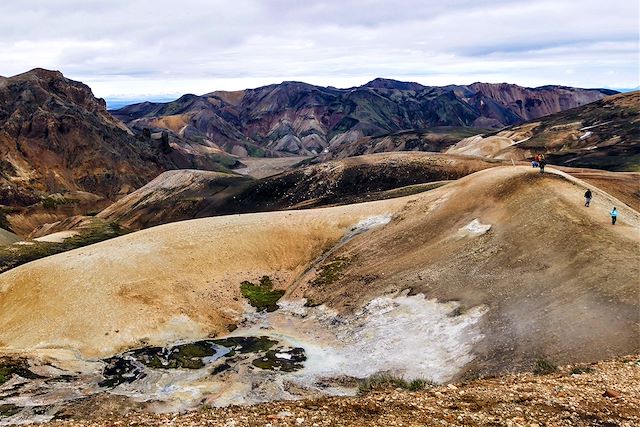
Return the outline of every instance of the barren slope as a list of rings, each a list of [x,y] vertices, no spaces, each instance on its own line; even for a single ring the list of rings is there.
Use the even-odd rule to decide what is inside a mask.
[[[313,399],[290,402],[274,402],[249,407],[209,408],[185,414],[148,414],[132,411],[125,415],[110,413],[106,410],[97,410],[102,402],[97,400],[90,401],[78,412],[79,421],[59,421],[52,423],[52,427],[104,427],[116,425],[166,425],[192,427],[219,425],[232,425],[237,427],[310,425],[332,427],[356,427],[403,426],[420,427],[432,425],[457,426],[517,425],[623,426],[637,426],[640,420],[640,356],[636,355],[586,366],[582,365],[564,366],[556,373],[545,375],[522,374],[474,380],[412,393],[391,388],[379,390],[363,396]]]
[[[86,355],[104,355],[145,342],[160,343],[221,333],[240,319],[244,310],[239,291],[240,282],[269,274],[280,288],[287,289],[287,298],[307,297],[313,304],[323,303],[346,315],[381,295],[408,288],[439,300],[460,300],[462,312],[483,306],[489,308],[481,323],[484,339],[474,346],[476,368],[494,370],[516,368],[543,354],[558,361],[589,360],[632,352],[639,347],[638,248],[639,214],[595,188],[596,203],[589,209],[582,207],[582,182],[550,174],[542,175],[526,167],[500,167],[482,171],[430,192],[400,199],[323,209],[220,217],[169,224],[31,263],[0,275],[0,342],[6,350],[65,347],[76,348]],[[354,237],[319,259],[319,255],[335,245],[359,220],[388,213],[394,216],[389,224]],[[620,205],[621,217],[615,228],[610,225],[607,212],[613,204]]]
[[[374,231],[365,239],[352,241],[334,255],[352,260],[339,279],[329,284],[305,288],[304,295],[314,301],[349,310],[351,306],[359,306],[374,296],[396,289],[409,288],[440,300],[459,300],[467,309],[482,304],[489,306],[484,328],[487,337],[477,349],[483,355],[475,361],[479,367],[516,366],[534,355],[547,355],[558,361],[589,360],[635,351],[640,345],[640,333],[638,241],[639,214],[592,186],[598,203],[584,209],[582,198],[586,185],[574,178],[572,182],[553,174],[541,174],[526,167],[503,167],[482,171],[424,195],[406,209],[387,227]],[[607,212],[614,206],[622,207],[622,224],[611,226]],[[471,223],[474,219],[492,228],[485,234]]]
[[[335,204],[346,204],[391,197],[387,191],[417,184],[457,179],[474,172],[501,164],[500,162],[434,153],[410,153],[404,152],[359,156],[295,168],[277,175],[258,180],[238,176],[200,171],[173,171],[164,173],[140,189],[121,199],[101,212],[98,216],[109,221],[115,221],[128,228],[137,229],[180,220],[227,214],[319,207]],[[421,188],[412,188],[408,193],[417,192]]]

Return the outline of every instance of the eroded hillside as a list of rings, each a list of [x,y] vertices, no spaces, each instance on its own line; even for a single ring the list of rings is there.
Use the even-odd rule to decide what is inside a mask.
[[[213,92],[200,96],[188,94],[170,103],[140,103],[116,110],[112,113],[137,132],[166,130],[176,136],[190,140],[208,140],[228,152],[242,156],[308,155],[321,153],[328,147],[336,147],[353,142],[361,138],[415,129],[421,130],[444,126],[487,128],[500,128],[595,101],[616,92],[600,89],[583,89],[555,86],[525,88],[514,85],[478,83],[466,86],[432,87],[386,79],[376,79],[362,86],[346,89],[315,86],[300,82],[288,82],[234,92]]]

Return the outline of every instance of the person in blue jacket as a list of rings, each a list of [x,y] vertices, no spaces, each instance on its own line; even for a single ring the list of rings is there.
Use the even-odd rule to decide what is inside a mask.
[[[618,215],[618,212],[616,207],[613,207],[613,210],[610,212],[612,223],[613,226],[614,224],[615,226]]]

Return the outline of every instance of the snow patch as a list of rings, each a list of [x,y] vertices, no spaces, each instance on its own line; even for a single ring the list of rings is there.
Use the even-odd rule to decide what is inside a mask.
[[[492,227],[491,224],[483,224],[476,218],[464,227],[459,230],[466,234],[470,234],[475,236],[482,235],[489,231]]]
[[[358,222],[351,230],[352,233],[358,234],[369,230],[376,227],[387,224],[391,221],[391,214],[383,214],[385,215],[372,216],[364,219]]]
[[[67,230],[69,231],[62,231],[50,234],[40,237],[34,239],[35,241],[42,242],[58,243],[62,243],[68,238],[75,236],[80,233],[77,231]]]
[[[583,135],[579,137],[579,140],[583,140],[591,136],[592,134],[593,136],[593,132],[589,131],[588,131],[583,134]]]
[[[290,355],[292,354],[284,353],[276,353],[275,356],[277,358],[290,360],[292,356]]]

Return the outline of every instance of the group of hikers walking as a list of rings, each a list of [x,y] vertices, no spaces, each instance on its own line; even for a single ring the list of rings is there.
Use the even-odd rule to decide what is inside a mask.
[[[533,160],[532,161],[532,167],[534,168],[539,167],[541,173],[544,173],[544,169],[547,163],[544,154],[536,154]]]
[[[591,190],[589,189],[588,188],[584,195],[585,199],[585,203],[584,205],[585,207],[589,207],[593,196]],[[618,208],[614,207],[610,213],[612,224],[613,225],[615,225],[619,214],[617,209]]]
[[[536,154],[534,158],[531,163],[533,168],[539,167],[541,173],[544,173],[544,169],[547,163],[544,154]],[[587,189],[584,195],[585,199],[584,207],[589,207],[592,199],[593,195],[590,189]],[[615,225],[618,217],[619,213],[616,207],[613,207],[612,211],[610,212],[611,220],[612,225]]]

